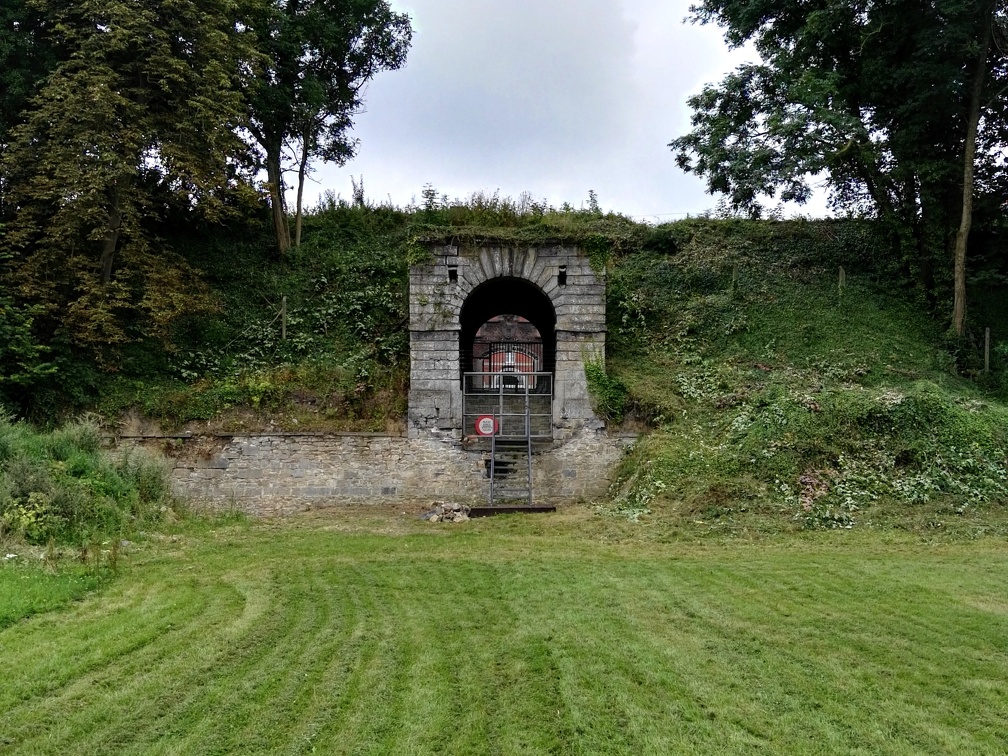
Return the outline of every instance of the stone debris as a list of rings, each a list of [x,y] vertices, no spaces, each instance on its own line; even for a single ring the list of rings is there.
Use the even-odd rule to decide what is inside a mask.
[[[461,504],[438,501],[432,503],[432,509],[422,514],[419,518],[435,523],[441,522],[452,523],[456,523],[469,521],[469,515],[470,507]]]

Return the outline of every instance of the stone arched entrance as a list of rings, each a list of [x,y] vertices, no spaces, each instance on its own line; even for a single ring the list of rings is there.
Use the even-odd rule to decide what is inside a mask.
[[[410,268],[411,383],[409,401],[409,433],[415,437],[427,432],[448,433],[455,437],[472,434],[463,421],[463,375],[482,365],[496,366],[494,359],[480,363],[478,334],[495,319],[505,315],[528,322],[538,334],[542,347],[536,365],[551,376],[553,437],[562,438],[577,429],[598,422],[591,410],[584,373],[584,361],[604,359],[605,327],[605,278],[593,271],[586,256],[575,247],[552,245],[527,248],[488,246],[469,248],[446,245],[432,247],[432,262]],[[511,355],[510,360],[533,364],[532,348],[500,352]]]
[[[552,372],[555,366],[556,344],[556,314],[551,300],[535,285],[522,278],[508,276],[489,279],[474,288],[467,296],[460,310],[460,366],[464,372],[480,369],[476,345],[481,342],[526,344],[541,343],[541,354],[537,354],[535,369]],[[487,335],[481,340],[481,331]]]
[[[463,396],[462,430],[464,435],[474,431],[479,417],[493,416],[497,425],[497,437],[514,439],[530,437],[539,442],[553,439],[553,396],[556,356],[556,314],[551,301],[536,284],[515,276],[503,276],[489,279],[475,287],[467,296],[460,311],[460,365]]]

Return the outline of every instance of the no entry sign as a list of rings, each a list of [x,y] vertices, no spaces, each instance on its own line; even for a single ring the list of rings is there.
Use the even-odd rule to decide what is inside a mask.
[[[477,433],[482,436],[493,436],[497,431],[498,427],[498,423],[492,415],[482,415],[476,418],[475,429]]]

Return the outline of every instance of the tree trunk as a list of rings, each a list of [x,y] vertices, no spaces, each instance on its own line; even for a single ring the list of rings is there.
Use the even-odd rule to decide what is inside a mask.
[[[101,282],[104,286],[110,282],[114,257],[121,233],[122,220],[118,205],[118,196],[114,189],[111,193],[108,223],[103,241],[103,246],[100,260]]]
[[[978,126],[987,56],[992,35],[994,3],[990,3],[984,13],[981,48],[977,58],[975,74],[970,99],[965,142],[962,214],[959,228],[956,235],[954,251],[954,302],[952,324],[957,336],[962,336],[964,331],[966,302],[966,285],[965,262],[968,238],[971,226],[974,186],[974,167]]]
[[[924,295],[928,310],[931,314],[936,314],[938,309],[938,294],[935,276],[935,259],[944,259],[940,256],[948,249],[946,243],[936,247],[936,240],[944,234],[935,234],[934,229],[939,228],[939,223],[945,219],[935,205],[928,190],[920,176],[915,174],[911,178],[907,190],[907,203],[904,213],[911,228],[917,268],[916,273],[919,288]]]
[[[303,192],[310,151],[309,135],[307,126],[302,136],[302,152],[299,166],[298,181],[294,247],[299,249],[301,241],[302,220],[303,214],[302,208]]]
[[[279,139],[269,139],[266,148],[266,162],[268,186],[270,195],[273,222],[279,256],[284,259],[290,248],[290,237],[287,222],[280,161],[282,147]]]

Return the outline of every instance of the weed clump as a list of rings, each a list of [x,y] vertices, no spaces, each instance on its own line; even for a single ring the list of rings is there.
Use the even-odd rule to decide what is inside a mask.
[[[607,372],[603,363],[598,360],[587,360],[584,366],[587,384],[593,400],[593,408],[597,415],[604,420],[617,424],[622,422],[626,409],[628,397],[626,386],[620,380]]]
[[[101,448],[101,434],[96,422],[84,419],[50,432],[39,432],[22,423],[14,423],[8,418],[0,418],[0,535],[8,535],[37,545],[49,542],[81,544],[109,537],[116,537],[160,518],[162,509],[172,503],[167,470],[162,462],[142,450],[129,450],[113,458]]]

